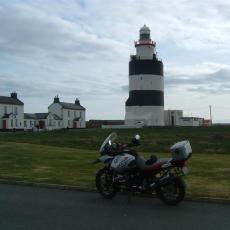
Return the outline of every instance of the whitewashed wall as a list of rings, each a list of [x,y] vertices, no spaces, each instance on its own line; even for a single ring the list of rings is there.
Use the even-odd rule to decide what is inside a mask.
[[[36,125],[36,120],[34,119],[24,119],[24,130],[34,130]]]
[[[0,129],[4,128],[2,126],[2,121],[3,119],[1,117],[4,116],[5,112],[5,106],[7,111],[6,112],[7,114],[12,113],[15,115],[10,116],[9,120],[8,118],[7,127],[9,129],[14,129],[12,128],[19,129],[24,129],[24,106],[22,105],[14,105],[4,104],[0,104],[0,128]]]
[[[85,111],[81,110],[75,110],[67,109],[63,109],[63,128],[73,128],[73,120],[76,118],[80,117],[79,121],[78,122],[78,127],[81,128],[85,128]]]
[[[165,110],[164,113],[164,117],[165,125],[167,126],[171,126],[172,124],[172,117],[174,117],[174,125],[176,126],[180,126],[181,122],[181,118],[183,117],[183,111],[181,110]]]
[[[162,106],[126,106],[125,124],[128,125],[134,125],[138,122],[144,122],[144,126],[164,126],[164,107]]]
[[[182,118],[181,121],[181,126],[202,126],[203,124],[203,119],[201,118],[195,118],[195,120],[192,116],[191,118]]]

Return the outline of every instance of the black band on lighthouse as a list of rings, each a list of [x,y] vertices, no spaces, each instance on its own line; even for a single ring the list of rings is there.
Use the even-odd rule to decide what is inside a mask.
[[[127,101],[126,102],[126,106],[164,106],[164,92],[159,90],[134,90],[129,92],[129,97]]]
[[[129,63],[129,75],[145,74],[162,75],[163,77],[163,64],[162,62],[157,60],[157,59],[148,60],[144,60],[132,59]]]

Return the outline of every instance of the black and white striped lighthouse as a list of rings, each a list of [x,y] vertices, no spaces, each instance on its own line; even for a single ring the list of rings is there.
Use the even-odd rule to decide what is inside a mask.
[[[136,55],[130,55],[129,70],[129,97],[126,103],[125,125],[133,125],[139,122],[143,122],[145,126],[164,126],[164,86],[163,69],[163,65],[162,61],[157,58],[155,49],[156,43],[151,40],[150,34],[150,30],[145,24],[140,30],[140,36],[139,41],[135,41]]]

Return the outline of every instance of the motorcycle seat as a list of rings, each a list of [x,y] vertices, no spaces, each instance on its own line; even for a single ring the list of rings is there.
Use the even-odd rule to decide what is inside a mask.
[[[162,158],[158,159],[153,157],[152,160],[150,157],[150,159],[146,161],[142,156],[138,156],[136,159],[136,161],[137,167],[141,169],[141,170],[148,171],[156,170],[160,168],[162,164],[164,164],[170,161],[172,159],[168,158]]]
[[[151,155],[150,158],[151,159],[146,160],[145,164],[147,165],[151,165],[155,163],[158,159],[155,155]]]

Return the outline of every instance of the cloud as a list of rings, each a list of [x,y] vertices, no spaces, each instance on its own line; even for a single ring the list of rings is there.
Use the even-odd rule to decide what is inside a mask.
[[[90,25],[97,31],[104,36],[115,36],[116,38],[128,41],[137,37],[137,33],[136,32],[142,24],[146,23],[152,30],[152,36],[158,41],[163,43],[167,42],[171,42],[188,50],[195,50],[214,48],[224,50],[230,46],[228,41],[230,37],[229,30],[230,30],[228,10],[222,15],[222,9],[229,9],[230,3],[226,0],[215,1],[213,0],[200,1],[196,0],[194,1],[180,0],[172,1],[168,0],[164,1],[149,0],[141,1],[137,1],[131,0],[122,2],[122,4],[118,1],[110,1],[98,0],[96,1],[85,1],[88,3],[85,9],[86,13],[83,18]],[[103,4],[103,10],[100,9]],[[96,21],[94,16],[98,19]]]
[[[92,59],[100,56],[111,59],[113,55],[122,55],[119,51],[124,49],[126,47],[123,43],[110,38],[101,38],[96,35],[86,31],[77,23],[53,15],[49,15],[45,12],[27,5],[11,5],[9,6],[2,6],[0,9],[0,19],[1,23],[0,38],[0,48],[1,56],[5,55],[27,58],[37,57],[48,60],[53,59],[65,61],[76,59]]]
[[[161,43],[172,42],[178,46],[188,49],[188,50],[213,49],[226,51],[230,46],[229,42],[230,38],[230,30],[228,9],[230,5],[227,0],[213,1],[187,1],[183,0],[171,1],[167,0],[162,2],[149,0],[139,1],[128,0],[123,2],[98,0],[94,1],[54,1],[46,1],[11,1],[11,3],[0,5],[0,18],[1,22],[0,41],[0,48],[1,54],[24,57],[38,56],[44,59],[54,58],[62,61],[76,58],[83,59],[93,59],[99,56],[111,59],[121,56],[124,58],[131,49],[131,42],[138,36],[137,31],[142,24],[147,23],[152,30],[152,36]]]
[[[198,70],[198,74],[196,70],[193,74],[192,70],[190,71],[192,74],[183,75],[181,70],[177,75],[174,71],[174,74],[169,75],[165,77],[165,82],[166,90],[181,88],[181,87],[191,92],[195,92],[203,94],[212,94],[214,93],[220,95],[229,94],[230,90],[230,69],[226,67],[222,69],[221,65],[220,65],[218,70],[211,72],[209,68],[208,72],[210,73],[207,73],[203,68],[203,74],[201,70],[202,68]],[[194,66],[190,66],[191,70],[196,67]]]

